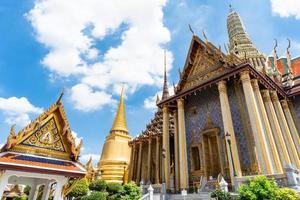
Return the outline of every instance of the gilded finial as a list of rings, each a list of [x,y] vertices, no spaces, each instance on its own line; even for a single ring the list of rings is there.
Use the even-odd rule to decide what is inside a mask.
[[[125,112],[124,95],[124,87],[123,85],[121,92],[119,106],[116,115],[113,125],[111,129],[111,132],[116,131],[122,131],[128,133],[128,130],[126,121]]]
[[[208,43],[208,39],[205,33],[204,29],[203,28],[202,32],[204,39],[205,37],[205,42]]]
[[[227,54],[229,54],[228,48],[227,48],[226,44],[224,44],[224,48]]]
[[[61,100],[64,94],[64,89],[63,87],[60,95],[57,101],[57,102],[61,102]]]
[[[278,45],[277,43],[277,39],[274,39],[275,43],[274,47],[273,48],[273,49],[276,54],[276,49]]]
[[[164,80],[163,89],[162,100],[163,100],[169,97],[168,85],[167,80],[166,64],[166,50],[164,50]]]
[[[158,104],[160,101],[159,95],[157,94],[156,100],[156,104]]]
[[[190,24],[188,25],[189,27],[190,32],[193,34],[194,37],[195,33],[192,28]]]
[[[291,42],[289,38],[287,38],[288,42],[287,52],[289,52],[289,50],[291,46]]]

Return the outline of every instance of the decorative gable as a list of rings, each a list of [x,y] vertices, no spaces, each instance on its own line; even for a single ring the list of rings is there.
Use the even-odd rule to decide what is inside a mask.
[[[231,67],[241,62],[237,57],[231,54],[227,55],[223,54],[220,48],[217,48],[208,41],[204,42],[194,35],[192,40],[183,71],[180,75],[180,81],[177,87],[176,93],[184,90],[186,90],[202,83],[203,82],[219,75],[226,71],[226,68]]]
[[[37,119],[32,122],[17,134],[16,134],[13,126],[7,139],[7,142],[4,146],[1,151],[8,151],[17,152],[36,155],[77,161],[80,153],[80,148],[82,144],[82,140],[77,146],[75,143],[75,139],[72,133],[67,120],[61,100],[60,102],[61,96],[60,99],[54,104],[46,111],[40,115]]]

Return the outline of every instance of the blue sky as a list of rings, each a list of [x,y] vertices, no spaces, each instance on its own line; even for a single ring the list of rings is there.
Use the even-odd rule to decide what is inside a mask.
[[[155,96],[161,89],[163,70],[163,49],[167,49],[167,60],[168,76],[170,85],[178,81],[178,68],[182,68],[185,60],[191,37],[187,24],[191,24],[195,32],[202,38],[202,30],[205,30],[207,37],[217,46],[228,42],[226,25],[229,3],[240,14],[248,32],[254,43],[262,52],[268,54],[272,51],[274,37],[279,41],[279,56],[283,55],[287,44],[286,38],[290,38],[292,42],[291,56],[300,55],[300,4],[298,0],[258,0],[246,1],[234,0],[230,1],[212,0],[157,0],[149,1],[131,0],[121,3],[116,1],[92,0],[87,1],[81,0],[1,0],[0,5],[0,143],[4,143],[9,132],[10,126],[16,122],[18,130],[53,103],[58,97],[62,88],[66,91],[63,101],[71,127],[78,137],[84,139],[84,147],[82,153],[83,162],[91,155],[98,160],[105,137],[109,132],[113,120],[121,86],[124,84],[126,88],[126,101],[127,121],[131,136],[135,136],[142,130],[153,115]]]

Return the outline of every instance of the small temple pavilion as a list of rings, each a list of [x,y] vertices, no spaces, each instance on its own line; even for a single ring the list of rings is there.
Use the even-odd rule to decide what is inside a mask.
[[[59,99],[47,110],[18,133],[16,135],[14,125],[10,131],[6,144],[2,148],[0,154],[0,200],[7,185],[7,184],[18,185],[29,185],[31,188],[28,200],[36,200],[40,186],[43,186],[42,200],[48,200],[50,192],[54,190],[54,200],[62,200],[71,189],[75,182],[86,175],[86,170],[78,161],[82,140],[79,145],[75,143],[75,139],[72,133],[62,104],[61,100],[62,94]]]

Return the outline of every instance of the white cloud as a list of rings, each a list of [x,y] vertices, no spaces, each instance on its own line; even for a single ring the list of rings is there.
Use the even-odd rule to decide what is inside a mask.
[[[298,0],[271,0],[272,7],[272,11],[273,13],[282,17],[288,17],[293,16],[297,19],[300,19],[300,1]]]
[[[92,158],[94,166],[100,159],[100,154],[94,154],[90,153],[88,154],[84,154],[81,156],[80,157],[80,162],[81,162],[85,164],[90,158],[91,156]]]
[[[162,96],[162,91],[157,92],[154,96],[151,96],[145,99],[144,102],[144,107],[147,109],[154,110],[158,107],[156,106],[157,94],[161,100]],[[170,95],[174,95],[174,91],[173,86],[168,88],[169,92]]]
[[[163,46],[170,41],[170,32],[163,24],[163,7],[166,3],[166,0],[156,0],[150,1],[130,0],[124,1],[112,0],[108,1],[104,0],[63,0],[36,0],[34,8],[26,15],[35,30],[38,41],[49,48],[49,53],[43,58],[42,62],[45,67],[54,74],[61,76],[67,77],[71,76],[76,77],[77,84],[72,87],[70,97],[76,108],[80,110],[91,111],[98,109],[112,101],[111,94],[120,94],[116,89],[124,83],[128,86],[128,91],[132,93],[143,85],[156,85],[162,80],[163,72]],[[118,37],[121,39],[120,43],[109,47],[107,51],[102,52],[101,45],[104,40],[109,40],[109,36]],[[168,62],[166,66],[170,70],[173,59],[172,53],[167,51]],[[123,31],[120,31],[120,27],[126,27]],[[81,92],[85,92],[88,96],[84,96]],[[96,48],[96,42],[100,49]]]
[[[77,109],[85,112],[92,111],[96,110],[109,103],[113,102],[112,96],[111,95],[99,90],[94,90],[89,86],[85,84],[77,84],[71,88],[71,97],[70,95],[71,100],[74,104]]]
[[[73,137],[74,135],[75,140],[75,144],[78,145],[83,138],[82,137],[78,137],[78,136],[77,132],[73,131],[72,132]],[[80,149],[83,150],[83,147]]]
[[[23,97],[19,98],[15,97],[5,98],[0,97],[0,109],[3,113],[5,118],[5,122],[10,125],[15,124],[19,126],[23,126],[27,125],[30,121],[30,115],[33,114],[40,114],[43,110],[42,108],[36,107],[29,102],[27,98]]]
[[[0,150],[2,148],[4,144],[2,142],[0,145]]]

